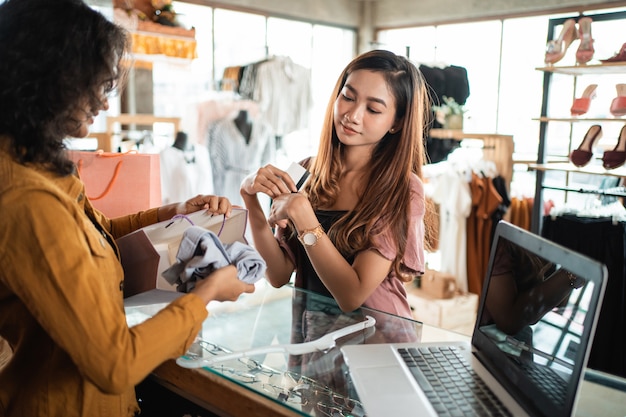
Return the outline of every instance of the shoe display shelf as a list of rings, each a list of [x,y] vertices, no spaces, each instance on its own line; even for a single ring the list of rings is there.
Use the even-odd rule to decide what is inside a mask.
[[[568,117],[554,117],[548,113],[551,84],[554,77],[571,77],[575,92],[579,77],[583,83],[585,76],[591,76],[595,79],[604,76],[626,75],[626,61],[616,62],[590,63],[586,65],[562,65],[558,63],[535,68],[543,73],[543,97],[540,117],[533,119],[539,122],[539,138],[537,158],[536,163],[528,163],[528,169],[535,172],[535,192],[533,208],[531,230],[535,233],[541,233],[544,205],[544,190],[556,190],[564,192],[566,201],[568,193],[593,194],[601,196],[626,197],[626,189],[622,186],[607,188],[582,185],[571,179],[575,176],[588,175],[609,178],[626,178],[626,165],[612,169],[606,169],[601,165],[593,163],[580,167],[576,166],[569,160],[568,155],[548,155],[548,125],[558,123],[570,125],[570,132],[574,132],[573,125],[581,123],[586,124],[599,124],[603,125],[617,123],[626,124],[626,117],[589,117],[585,115]],[[626,12],[587,15],[592,18],[594,22],[622,19],[626,23]],[[554,39],[554,31],[557,26],[562,25],[569,19],[577,19],[581,16],[549,19],[548,40]],[[570,133],[570,148],[568,152],[574,150],[582,138],[574,136]]]

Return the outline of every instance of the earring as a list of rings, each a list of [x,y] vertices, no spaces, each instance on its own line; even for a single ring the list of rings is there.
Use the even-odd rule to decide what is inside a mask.
[[[392,128],[388,131],[392,134],[395,133],[395,129],[393,128]]]

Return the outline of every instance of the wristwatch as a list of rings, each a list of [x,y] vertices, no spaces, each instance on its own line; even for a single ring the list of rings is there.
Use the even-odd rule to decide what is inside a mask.
[[[324,229],[322,227],[319,223],[317,226],[311,229],[306,229],[301,232],[298,236],[298,238],[302,244],[306,247],[310,247],[315,246],[324,233]]]

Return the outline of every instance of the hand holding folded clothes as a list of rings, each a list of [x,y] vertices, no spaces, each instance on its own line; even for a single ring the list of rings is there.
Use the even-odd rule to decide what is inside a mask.
[[[193,289],[197,280],[204,278],[217,269],[231,264],[236,266],[238,278],[247,283],[254,283],[263,277],[266,269],[266,264],[258,252],[249,245],[239,242],[228,244],[223,244],[215,233],[199,226],[191,226],[185,230],[176,256],[177,262],[163,272],[162,276],[171,284],[177,284],[177,291],[186,293]]]

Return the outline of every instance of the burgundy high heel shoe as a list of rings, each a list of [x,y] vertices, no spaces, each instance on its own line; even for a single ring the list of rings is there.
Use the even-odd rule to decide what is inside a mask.
[[[577,37],[577,33],[574,19],[567,19],[563,24],[562,30],[557,38],[548,42],[546,49],[545,58],[544,60],[546,64],[554,64],[563,58],[569,46]]]
[[[572,151],[569,156],[570,161],[577,167],[582,167],[586,165],[591,159],[593,155],[592,152],[592,147],[594,142],[602,137],[602,129],[600,125],[592,125],[587,132],[578,148]]]
[[[619,52],[617,53],[612,57],[605,59],[599,60],[604,63],[617,62],[621,62],[626,61],[626,43],[624,43],[621,48]]]
[[[593,39],[591,33],[591,27],[592,19],[589,17],[581,17],[578,21],[580,43],[576,53],[576,62],[579,64],[584,65],[592,59],[594,52]]]
[[[614,169],[619,167],[623,165],[626,161],[626,125],[621,129],[617,145],[615,147],[612,151],[605,151],[602,158],[603,162],[603,167],[606,169]]]

